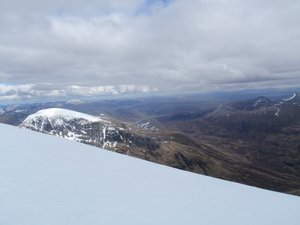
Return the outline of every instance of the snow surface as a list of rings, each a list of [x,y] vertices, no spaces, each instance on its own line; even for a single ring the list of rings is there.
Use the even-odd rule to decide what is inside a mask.
[[[38,118],[43,118],[54,119],[64,118],[65,120],[82,119],[86,120],[90,122],[97,122],[101,120],[100,118],[86,114],[70,110],[58,108],[51,108],[47,109],[41,110],[33,114],[28,116],[24,121],[24,123],[30,123],[30,121],[35,120]]]
[[[125,225],[155,225],[160,224],[167,225],[171,224],[206,225],[277,225],[299,225],[300,197],[263,190],[191,173],[159,165],[85,145],[11,126],[0,124],[1,141],[0,156],[0,224],[7,225]]]

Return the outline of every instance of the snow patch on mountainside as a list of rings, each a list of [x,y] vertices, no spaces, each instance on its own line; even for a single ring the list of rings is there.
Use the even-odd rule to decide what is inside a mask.
[[[283,99],[282,100],[275,104],[274,105],[276,109],[276,111],[274,115],[274,116],[279,117],[280,115],[280,111],[282,107],[286,104],[290,104],[292,103],[294,105],[298,104],[295,102],[293,102],[297,96],[297,93],[294,93],[291,97]]]
[[[266,104],[270,102],[270,100],[264,97],[259,97],[257,98],[256,98],[255,102],[253,104],[253,108],[255,108],[262,105]]]
[[[290,101],[296,97],[297,95],[295,92],[291,97],[284,99],[282,100],[286,102],[289,101]]]
[[[259,99],[256,101],[255,102],[253,105],[253,107],[255,107],[259,105],[263,100],[261,99]]]
[[[279,117],[280,109],[280,107],[278,107],[276,113],[275,112],[274,116]]]
[[[135,125],[138,127],[144,130],[158,131],[159,129],[155,126],[156,125],[151,122],[153,121],[148,120],[144,120],[139,122]]]

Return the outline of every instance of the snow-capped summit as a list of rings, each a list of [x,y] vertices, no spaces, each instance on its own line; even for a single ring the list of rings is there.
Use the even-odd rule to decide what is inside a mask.
[[[68,121],[77,119],[84,120],[91,122],[97,122],[101,120],[100,118],[86,114],[70,110],[59,108],[51,108],[47,109],[41,110],[33,114],[28,116],[24,121],[24,123],[30,123],[38,119],[45,119],[52,120],[56,122],[61,122],[61,120]]]
[[[149,148],[154,145],[155,141],[141,136],[122,122],[109,118],[102,114],[98,117],[70,110],[58,108],[48,108],[50,109],[41,110],[29,116],[21,123],[20,127],[29,129],[47,134],[53,135],[71,140],[107,149],[124,153],[128,152],[129,147],[138,146],[138,147],[145,146]]]
[[[76,141],[94,145],[101,147],[106,147],[110,148],[115,147],[118,141],[122,140],[122,137],[118,130],[123,130],[112,122],[102,116],[98,117],[70,110],[58,108],[51,108],[47,109],[41,110],[33,114],[28,116],[22,123],[19,127],[28,128],[32,130],[65,138]]]

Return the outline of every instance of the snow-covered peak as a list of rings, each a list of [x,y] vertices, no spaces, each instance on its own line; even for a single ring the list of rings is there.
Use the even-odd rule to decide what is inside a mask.
[[[91,122],[97,122],[101,120],[101,118],[78,112],[70,110],[59,108],[51,108],[47,109],[41,110],[33,114],[28,116],[24,121],[24,123],[27,123],[37,119],[37,118],[50,119],[63,119],[66,121],[77,119],[82,119]]]
[[[123,129],[102,114],[98,117],[70,110],[58,108],[48,108],[50,109],[41,110],[29,116],[21,123],[20,127],[29,129],[47,134],[53,135],[71,140],[96,146],[101,146],[104,148],[115,150],[117,149],[117,142],[126,142],[123,138],[119,132]]]

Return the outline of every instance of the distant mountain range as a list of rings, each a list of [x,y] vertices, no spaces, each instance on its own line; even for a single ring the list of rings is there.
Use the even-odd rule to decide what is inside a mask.
[[[0,121],[6,123],[88,144],[181,169],[242,183],[277,191],[300,195],[300,95],[296,93],[277,99],[271,99],[263,96],[237,101],[225,101],[199,98],[195,96],[148,98],[117,100],[107,100],[96,102],[88,102],[74,101],[39,104],[7,106],[0,108]]]

